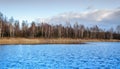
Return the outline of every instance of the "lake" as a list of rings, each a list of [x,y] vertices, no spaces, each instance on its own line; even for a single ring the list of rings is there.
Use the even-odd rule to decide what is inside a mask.
[[[50,44],[32,45],[0,45],[0,69],[120,69],[120,42],[89,42],[86,44]]]

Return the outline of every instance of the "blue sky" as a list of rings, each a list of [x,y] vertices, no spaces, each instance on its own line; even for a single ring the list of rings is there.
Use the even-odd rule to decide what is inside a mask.
[[[19,19],[20,21],[24,20],[28,20],[28,22],[30,22],[39,18],[46,18],[55,16],[62,13],[69,12],[84,12],[89,11],[87,12],[94,10],[105,10],[103,9],[113,10],[115,9],[116,11],[116,8],[120,8],[120,0],[0,0],[0,11],[9,18],[12,16],[15,18],[13,19]]]

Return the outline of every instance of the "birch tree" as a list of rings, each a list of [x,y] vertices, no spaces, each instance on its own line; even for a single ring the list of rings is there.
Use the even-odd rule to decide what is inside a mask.
[[[0,11],[0,39],[2,36],[2,23],[3,19],[3,15]]]

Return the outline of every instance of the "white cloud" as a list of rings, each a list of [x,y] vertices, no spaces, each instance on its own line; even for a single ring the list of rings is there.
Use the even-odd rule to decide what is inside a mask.
[[[61,18],[68,19],[77,18],[87,20],[91,21],[89,20],[94,21],[102,21],[102,19],[106,18],[112,14],[113,13],[115,12],[111,10],[93,10],[94,11],[79,12],[81,13],[76,12],[78,13],[74,12],[63,13],[56,16],[52,17],[52,19],[57,19]]]
[[[72,22],[72,24],[76,22],[80,23],[81,24],[89,25],[93,25],[97,24],[95,25],[108,26],[112,26],[120,24],[120,18],[119,20],[120,16],[120,9],[115,9],[109,10],[111,9],[107,10],[108,9],[99,10],[95,9],[97,10],[93,10],[82,12],[68,12],[57,15],[50,18],[47,18],[45,19],[47,22],[57,24],[62,23],[63,24],[67,22],[65,21],[70,21],[71,24]]]

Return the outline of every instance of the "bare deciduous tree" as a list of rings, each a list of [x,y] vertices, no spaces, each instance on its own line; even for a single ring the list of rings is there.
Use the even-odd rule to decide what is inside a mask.
[[[112,29],[114,28],[112,28],[107,31],[104,29],[100,28],[96,25],[92,27],[86,27],[83,25],[79,25],[79,24],[77,21],[74,25],[70,25],[70,22],[66,22],[66,25],[58,24],[60,25],[52,25],[48,23],[38,23],[32,22],[30,26],[29,23],[27,21],[23,21],[22,24],[22,26],[19,25],[19,21],[15,21],[12,16],[8,21],[5,16],[4,18],[2,13],[0,13],[0,38],[3,37],[28,37],[26,38],[30,37],[35,38],[35,37],[39,38],[37,37],[48,38],[81,38],[79,39],[83,38],[82,39],[88,38],[86,39],[120,39],[120,25],[117,26],[115,30]]]

